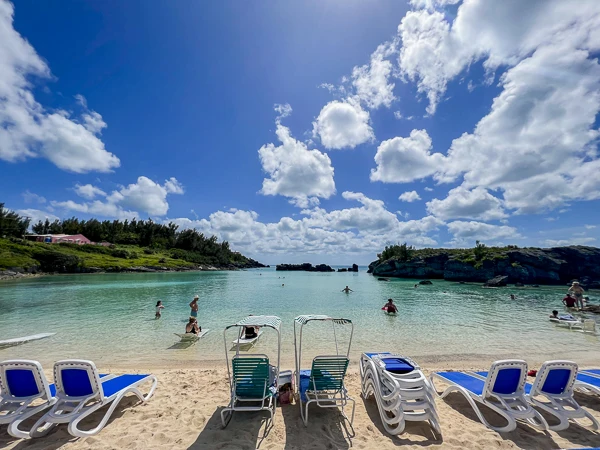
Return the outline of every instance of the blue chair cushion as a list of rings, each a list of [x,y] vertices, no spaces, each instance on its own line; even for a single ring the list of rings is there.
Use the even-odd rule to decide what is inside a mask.
[[[451,382],[462,387],[476,395],[481,396],[483,393],[485,382],[468,374],[461,372],[437,372],[437,374]]]
[[[600,387],[600,378],[580,373],[577,376],[577,380],[580,381],[587,383],[596,387]]]
[[[105,397],[110,397],[115,394],[122,390],[143,379],[148,376],[147,374],[141,375],[129,374],[125,374],[106,381],[102,382],[101,386]]]
[[[388,352],[372,352],[368,353],[364,353],[366,356],[370,358],[377,355],[382,355],[391,354]]]
[[[562,394],[566,388],[572,372],[570,369],[552,369],[549,373],[543,386],[541,390],[546,393],[553,394]]]
[[[67,396],[76,397],[88,396],[93,394],[92,386],[87,371],[83,369],[63,369],[61,372],[61,379],[64,391]]]
[[[40,394],[40,391],[37,385],[34,374],[30,369],[8,369],[6,372],[6,381],[9,387],[11,394],[15,397],[19,397],[21,398],[28,397]]]
[[[600,369],[587,369],[583,371],[590,373],[591,373],[595,375],[600,375]]]
[[[530,393],[533,386],[529,383],[526,383],[524,389],[525,393],[528,394]],[[488,374],[488,372],[486,371],[483,371],[479,372],[474,372],[477,374],[485,378],[487,378]]]
[[[384,362],[386,370],[393,373],[402,374],[408,373],[413,371],[414,367],[405,360],[401,358],[394,357],[392,358],[383,358],[382,361]]]

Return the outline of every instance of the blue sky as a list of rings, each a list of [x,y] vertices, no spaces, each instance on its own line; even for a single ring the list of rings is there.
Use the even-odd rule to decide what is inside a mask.
[[[600,189],[597,116],[600,105],[600,70],[597,59],[600,43],[600,4],[582,0],[575,12],[559,1],[493,2],[445,0],[382,1],[334,0],[291,2],[148,2],[64,1],[52,4],[21,0],[16,5],[0,0],[0,186],[6,206],[34,218],[149,218],[195,228],[231,242],[232,247],[268,263],[305,261],[348,264],[370,262],[385,244],[406,241],[417,246],[472,247],[476,238],[490,245],[551,246],[572,244],[597,245]]]

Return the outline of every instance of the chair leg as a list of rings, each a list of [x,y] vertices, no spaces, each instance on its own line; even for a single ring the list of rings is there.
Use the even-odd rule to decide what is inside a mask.
[[[27,439],[31,438],[30,431],[24,431],[19,428],[20,424],[32,416],[56,403],[56,398],[54,400],[39,406],[31,408],[23,413],[16,416],[16,418],[11,421],[8,426],[8,433],[12,436],[16,438]]]
[[[469,393],[469,392],[460,386],[456,385],[451,385],[441,394],[437,393],[441,398],[445,398],[449,394],[453,392],[460,392],[467,400],[481,422],[487,427],[500,433],[513,431],[517,425],[515,420],[504,411],[492,404],[486,403],[486,405],[507,420],[507,425],[503,427],[496,427],[490,424],[485,418],[477,405]],[[433,374],[430,379],[433,386]]]

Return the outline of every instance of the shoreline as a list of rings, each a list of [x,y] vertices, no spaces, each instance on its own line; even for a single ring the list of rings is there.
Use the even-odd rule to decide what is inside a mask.
[[[91,437],[75,439],[69,434],[65,425],[57,426],[45,436],[25,441],[9,437],[5,427],[0,428],[0,447],[9,449],[26,448],[34,450],[51,448],[88,449],[156,449],[193,450],[216,449],[322,450],[355,448],[384,450],[401,448],[414,449],[430,448],[487,450],[491,448],[506,449],[531,448],[572,448],[593,447],[599,442],[597,433],[572,423],[564,432],[538,431],[526,424],[519,424],[514,431],[501,434],[485,427],[477,418],[466,400],[458,394],[452,394],[445,399],[436,398],[436,409],[440,419],[441,435],[435,434],[427,422],[407,422],[404,432],[397,436],[388,435],[383,428],[376,402],[372,397],[364,399],[361,394],[361,381],[357,366],[350,368],[345,378],[349,395],[355,400],[354,437],[349,437],[344,419],[335,410],[311,406],[308,425],[302,424],[298,404],[277,405],[272,429],[266,428],[265,419],[268,413],[236,412],[225,430],[221,424],[221,412],[229,400],[229,389],[226,370],[221,367],[202,369],[172,369],[151,371],[158,379],[157,391],[145,404],[141,404],[135,396],[129,395],[118,405],[111,419],[100,433]],[[598,420],[600,412],[595,396],[576,393],[575,399]],[[84,429],[92,428],[102,419],[105,409],[96,412],[82,423]],[[496,426],[502,425],[501,418],[492,412],[484,409],[483,415]],[[52,380],[51,367],[44,367],[47,376]],[[436,381],[438,392],[447,386]],[[149,384],[140,387],[143,393],[148,392]],[[98,365],[98,370],[105,371],[106,366]],[[426,377],[432,370],[423,369]]]

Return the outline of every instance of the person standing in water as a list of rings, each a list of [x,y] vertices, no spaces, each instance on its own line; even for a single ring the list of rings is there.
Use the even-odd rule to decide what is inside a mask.
[[[353,292],[353,290],[351,290],[347,285],[343,290],[342,288],[342,292],[346,293]]]
[[[198,314],[199,307],[198,304],[199,296],[197,295],[196,294],[194,298],[192,301],[189,305],[191,309],[190,316],[190,317],[197,318]]]
[[[576,302],[582,311],[584,306],[583,301],[583,295],[585,291],[584,290],[580,285],[581,284],[577,281],[573,281],[572,285],[568,290],[568,292],[573,293],[575,297]]]
[[[159,319],[161,316],[161,310],[164,309],[164,306],[162,305],[162,301],[159,300],[156,305],[155,319]]]
[[[383,309],[388,313],[396,313],[397,311],[397,309],[394,303],[393,304],[393,299],[389,298],[387,303],[386,303],[382,309]]]

